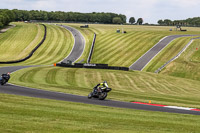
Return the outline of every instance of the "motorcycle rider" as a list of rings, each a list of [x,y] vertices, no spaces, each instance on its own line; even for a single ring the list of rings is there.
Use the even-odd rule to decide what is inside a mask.
[[[98,98],[99,100],[103,100],[107,97],[107,93],[111,91],[113,89],[109,88],[108,89],[108,85],[106,81],[103,82],[98,84],[94,87],[92,92],[90,93],[89,93],[88,97],[90,100],[93,96],[93,98]]]
[[[108,88],[108,86],[107,81],[103,81],[103,82],[96,85],[95,90],[95,91],[100,92],[102,92],[102,90]]]
[[[0,78],[0,82],[3,78],[8,81],[10,78],[10,73],[9,72],[6,74],[2,74]]]

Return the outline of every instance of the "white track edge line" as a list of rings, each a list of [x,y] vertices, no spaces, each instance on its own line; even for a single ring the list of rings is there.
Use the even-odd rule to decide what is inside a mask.
[[[144,56],[152,49],[156,46],[163,40],[168,37],[170,36],[166,36],[164,37],[160,40],[159,41],[158,43],[157,43],[150,49],[138,59],[132,64],[128,67],[130,68],[132,66],[139,60]]]

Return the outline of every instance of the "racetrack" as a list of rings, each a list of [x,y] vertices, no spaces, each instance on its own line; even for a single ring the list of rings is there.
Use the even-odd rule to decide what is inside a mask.
[[[163,112],[178,113],[187,114],[200,115],[200,111],[196,111],[186,110],[171,108],[162,108],[164,107],[146,105],[134,103],[125,102],[109,100],[104,100],[102,101],[94,99],[89,99],[85,96],[81,96],[68,94],[56,92],[48,91],[37,89],[24,87],[12,85],[11,84],[7,84],[4,86],[0,86],[0,93],[4,93],[17,95],[33,97],[50,99],[66,101],[77,102],[82,103],[99,105],[106,106],[123,108],[136,109],[140,110],[157,111]],[[80,42],[83,42],[83,39],[81,33],[74,30],[75,29],[70,29],[68,30],[75,31],[71,33],[75,36],[75,45],[71,53],[64,61],[68,60],[75,61],[81,56],[83,49],[84,51],[84,46],[82,45],[79,47]],[[34,67],[32,66],[14,66],[12,67],[0,67],[0,74],[10,72],[14,72],[14,71],[28,67]],[[166,40],[162,43],[167,42]]]
[[[148,51],[135,62],[129,67],[131,70],[135,70],[142,71],[145,66],[160,52],[171,42],[175,39],[180,37],[184,37],[193,36],[195,35],[171,35],[173,36],[168,36],[164,38],[161,40]]]
[[[73,62],[74,62],[79,59],[82,54],[84,50],[85,46],[85,41],[83,36],[79,31],[74,28],[68,26],[62,25],[62,27],[63,27],[70,31],[71,32],[73,36],[75,41],[74,46],[69,56],[68,56],[61,62],[67,63],[67,60],[69,60]]]
[[[33,97],[50,99],[75,102],[90,104],[94,104],[98,105],[114,107],[125,108],[143,110],[154,111],[167,112],[174,113],[191,114],[196,115],[200,115],[200,111],[183,110],[181,109],[167,108],[156,106],[145,105],[141,104],[125,102],[109,100],[102,100],[104,101],[93,99],[89,99],[85,96],[72,95],[70,94],[56,92],[48,91],[37,89],[30,88],[12,85],[11,84],[7,84],[5,85],[0,87],[0,93],[4,93],[18,95]],[[21,67],[17,66],[15,67],[4,67],[0,68],[0,74],[7,72],[13,72],[19,69],[22,69],[28,67],[33,67],[31,66],[23,66]]]

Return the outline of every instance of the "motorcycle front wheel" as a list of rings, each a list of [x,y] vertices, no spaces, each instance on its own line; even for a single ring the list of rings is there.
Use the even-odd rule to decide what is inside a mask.
[[[88,95],[88,99],[91,99],[92,97],[93,92],[92,94],[92,92]]]

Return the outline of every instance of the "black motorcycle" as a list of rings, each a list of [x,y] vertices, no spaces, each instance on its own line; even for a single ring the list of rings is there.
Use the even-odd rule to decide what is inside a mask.
[[[10,75],[8,74],[2,74],[0,80],[0,84],[3,85],[7,83],[10,78]]]
[[[93,97],[94,98],[98,98],[99,100],[103,100],[107,97],[107,93],[111,91],[113,89],[109,88],[101,89],[101,87],[96,88],[98,87],[94,87],[92,92],[88,95],[89,100],[90,99]]]

